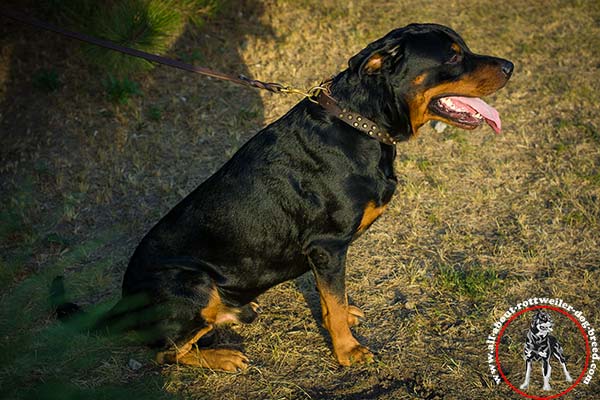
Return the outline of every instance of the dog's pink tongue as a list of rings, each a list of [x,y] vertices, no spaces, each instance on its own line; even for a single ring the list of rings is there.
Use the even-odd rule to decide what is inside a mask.
[[[501,133],[501,122],[498,111],[480,98],[464,97],[451,97],[454,104],[460,105],[464,107],[468,107],[474,110],[483,116],[490,127],[497,133]]]

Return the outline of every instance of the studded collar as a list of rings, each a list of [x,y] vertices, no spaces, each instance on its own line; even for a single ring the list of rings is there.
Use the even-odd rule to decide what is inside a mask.
[[[355,112],[340,107],[335,99],[328,94],[326,90],[319,90],[319,91],[315,98],[316,102],[324,108],[328,113],[354,128],[364,133],[370,137],[382,143],[389,145],[395,145],[397,142],[390,134],[380,129],[380,127],[373,121]]]

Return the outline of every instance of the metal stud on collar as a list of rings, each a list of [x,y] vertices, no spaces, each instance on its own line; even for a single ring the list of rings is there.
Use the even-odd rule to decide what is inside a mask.
[[[398,142],[393,137],[386,132],[379,130],[379,128],[374,122],[359,114],[350,112],[348,109],[339,107],[336,100],[329,96],[328,90],[321,90],[316,97],[316,102],[320,105],[330,114],[334,116],[350,126],[387,145],[394,145]]]

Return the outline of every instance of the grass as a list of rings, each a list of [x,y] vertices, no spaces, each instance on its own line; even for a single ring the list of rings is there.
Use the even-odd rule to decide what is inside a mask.
[[[39,69],[33,76],[33,86],[43,92],[50,93],[55,91],[59,89],[61,85],[57,71],[49,69]]]
[[[160,120],[162,116],[162,112],[160,108],[161,107],[155,106],[153,105],[148,108],[148,118],[153,121],[158,121]]]
[[[418,21],[441,22],[458,30],[473,50],[514,60],[516,71],[508,86],[487,100],[501,112],[504,134],[496,136],[487,128],[466,132],[450,127],[440,134],[425,126],[416,140],[399,145],[396,169],[400,184],[385,214],[354,244],[348,257],[348,290],[351,301],[366,311],[365,321],[354,329],[356,336],[376,353],[377,363],[345,369],[336,365],[319,319],[319,299],[310,275],[275,287],[259,299],[264,312],[254,324],[217,331],[217,342],[242,347],[252,360],[252,368],[241,374],[223,374],[179,366],[159,367],[152,362],[152,353],[127,339],[112,339],[71,332],[56,322],[45,299],[52,276],[64,274],[69,295],[88,309],[101,309],[115,302],[127,260],[140,238],[162,215],[226,161],[256,130],[285,113],[298,99],[262,93],[160,67],[137,79],[139,95],[117,93],[111,101],[101,75],[70,57],[77,46],[69,40],[8,24],[0,24],[0,270],[0,385],[5,398],[115,398],[280,399],[403,399],[422,398],[517,399],[506,385],[496,386],[487,372],[485,340],[493,324],[511,306],[531,296],[556,296],[578,307],[599,330],[600,267],[600,217],[599,82],[597,78],[600,6],[593,2],[524,0],[503,8],[488,0],[471,1],[468,6],[419,0],[368,2],[253,0],[222,7],[219,16],[197,27],[192,23],[168,48],[170,53],[202,66],[307,88],[345,67],[349,56],[395,27]],[[519,319],[507,331],[503,351],[512,378],[522,380],[519,355],[527,319]],[[581,345],[567,321],[557,317],[555,333],[563,342],[573,376],[581,364]],[[40,97],[38,82],[54,78],[30,72],[46,70],[59,76],[60,88]],[[589,399],[600,389],[597,376],[590,385],[580,385],[564,398]],[[128,368],[130,358],[143,364],[139,371]],[[561,388],[557,365],[552,383]]]
[[[485,297],[490,290],[497,290],[499,287],[499,281],[497,269],[476,267],[469,269],[465,269],[460,266],[454,267],[444,265],[440,265],[437,277],[437,284],[440,288],[442,293],[450,293],[457,294],[461,296],[465,296],[473,300],[480,300]]]
[[[138,84],[135,82],[127,78],[119,79],[110,75],[104,82],[105,89],[109,98],[113,103],[117,103],[123,105],[128,104],[131,97],[135,95],[141,95],[142,93]]]

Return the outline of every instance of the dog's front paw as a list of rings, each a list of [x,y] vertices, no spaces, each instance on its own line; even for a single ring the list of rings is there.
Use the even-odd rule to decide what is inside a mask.
[[[369,363],[373,362],[374,358],[373,354],[369,350],[369,349],[359,344],[358,344],[348,350],[344,351],[337,351],[336,356],[340,365],[345,366],[349,366],[353,364],[358,364]]]
[[[550,385],[551,384],[544,384],[543,386],[543,390],[546,391],[551,391],[552,389]]]
[[[520,385],[520,389],[524,390],[528,388],[529,386],[529,384],[528,383],[524,383]]]
[[[349,305],[347,311],[348,315],[347,313],[348,324],[350,327],[355,326],[359,324],[360,320],[359,318],[364,318],[365,316],[364,312],[359,308],[355,306],[351,305]]]

